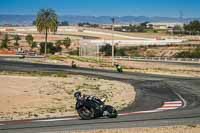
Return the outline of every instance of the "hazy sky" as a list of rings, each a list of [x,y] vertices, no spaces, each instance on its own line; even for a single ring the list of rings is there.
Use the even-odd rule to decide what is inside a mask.
[[[184,17],[200,17],[200,0],[0,0],[0,14],[36,14],[39,9],[44,8],[53,8],[58,14],[73,15],[80,15],[101,16],[162,16],[175,17],[179,17],[180,11],[182,11]]]

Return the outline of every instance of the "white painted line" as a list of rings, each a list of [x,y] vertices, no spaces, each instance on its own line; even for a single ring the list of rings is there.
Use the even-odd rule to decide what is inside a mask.
[[[177,92],[173,91],[182,101],[183,103],[182,108],[185,108],[187,105],[187,103],[185,99],[179,94]]]
[[[125,116],[134,114],[138,114],[151,113],[159,112],[161,110],[156,109],[154,110],[144,111],[132,112],[128,113],[118,114],[120,116]]]
[[[35,120],[32,122],[46,122],[59,121],[66,121],[73,120],[77,120],[79,118],[61,118],[59,119],[51,119],[39,120]]]
[[[180,107],[175,107],[167,108],[161,107],[163,108],[159,108],[159,110],[163,110],[166,111],[167,110],[171,110],[178,109]]]
[[[154,110],[143,111],[133,112],[127,113],[119,114],[119,116],[123,116],[136,114],[151,113],[159,112],[164,111],[177,109],[181,107],[182,107],[183,104],[182,101],[170,101],[168,102],[164,102],[163,106],[161,106],[161,107]]]
[[[181,107],[183,105],[181,104],[172,104],[174,105],[170,104],[164,104],[163,107]]]
[[[182,101],[172,101],[170,102],[163,102],[166,104],[182,104]]]

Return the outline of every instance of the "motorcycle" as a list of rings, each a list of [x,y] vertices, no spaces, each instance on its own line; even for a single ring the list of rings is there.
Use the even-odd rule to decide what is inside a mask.
[[[116,68],[119,73],[122,73],[123,71],[122,66],[120,65],[116,65]]]
[[[109,105],[105,105],[105,99],[100,101],[100,102],[95,101],[97,100],[88,99],[84,99],[86,100],[77,100],[76,104],[76,108],[77,112],[81,119],[86,120],[87,120],[103,117],[111,118],[115,118],[119,115],[118,114],[117,110],[113,107]]]
[[[77,68],[77,66],[75,62],[73,60],[72,62],[72,68]]]

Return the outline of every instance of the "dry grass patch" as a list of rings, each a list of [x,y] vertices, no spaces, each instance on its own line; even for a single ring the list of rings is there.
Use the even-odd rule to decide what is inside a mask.
[[[112,81],[96,78],[86,76],[74,75],[68,75],[65,77],[57,77],[35,76],[31,76],[23,75],[25,76],[11,75],[13,76],[5,75],[0,75],[0,120],[14,120],[36,118],[57,117],[75,115],[76,113],[74,108],[75,104],[75,100],[73,97],[73,93],[76,91],[81,91],[86,94],[93,95],[100,97],[107,97],[107,103],[112,105],[118,109],[122,109],[130,104],[134,101],[135,94],[134,89],[131,85],[124,83],[116,81]]]

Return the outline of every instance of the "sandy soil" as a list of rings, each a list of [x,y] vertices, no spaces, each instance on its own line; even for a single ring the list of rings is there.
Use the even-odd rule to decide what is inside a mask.
[[[200,131],[200,126],[175,126],[173,127],[168,127],[152,128],[138,128],[122,129],[113,129],[101,130],[89,131],[77,132],[79,131],[73,132],[71,133],[199,133]]]
[[[112,105],[118,109],[122,109],[130,104],[134,101],[135,95],[134,89],[131,85],[116,81],[112,81],[96,78],[89,77],[68,75],[64,78],[60,77],[56,77],[22,76],[16,76],[0,75],[0,120],[14,120],[36,118],[40,118],[68,116],[76,114],[74,107],[75,101],[73,97],[73,93],[78,90],[83,92],[85,94],[94,95],[101,98],[107,97],[107,103]]]

